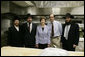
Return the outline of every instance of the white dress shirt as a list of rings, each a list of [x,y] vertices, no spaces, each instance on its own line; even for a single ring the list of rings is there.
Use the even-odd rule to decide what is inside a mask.
[[[54,27],[54,37],[59,36],[63,35],[62,34],[62,25],[59,21],[55,21],[54,19],[53,23]],[[50,33],[51,33],[52,29],[52,24],[50,23],[48,23],[48,25]]]
[[[15,27],[18,32],[19,30],[19,26],[13,26]]]
[[[66,39],[67,41],[68,39],[68,35],[70,28],[71,25],[66,25],[64,31],[64,36]]]

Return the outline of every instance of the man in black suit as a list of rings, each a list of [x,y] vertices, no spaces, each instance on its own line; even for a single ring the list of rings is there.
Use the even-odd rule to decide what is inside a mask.
[[[22,35],[21,32],[21,25],[20,27],[19,23],[20,25],[19,18],[18,16],[15,16],[13,20],[13,24],[10,28],[9,26],[8,33],[8,45],[11,46],[18,47],[22,47],[23,45],[23,40],[21,36]]]
[[[64,18],[66,19],[66,21],[64,25],[63,26],[63,31],[61,39],[62,45],[64,50],[65,49],[69,51],[75,51],[76,46],[78,45],[79,39],[79,28],[78,24],[72,23],[71,19],[74,18],[70,13],[67,13]]]
[[[24,43],[24,46],[30,48],[35,48],[35,41],[36,29],[37,28],[36,24],[32,23],[32,17],[29,13],[26,17],[27,22],[23,24],[22,25],[22,30],[24,41],[23,39]]]

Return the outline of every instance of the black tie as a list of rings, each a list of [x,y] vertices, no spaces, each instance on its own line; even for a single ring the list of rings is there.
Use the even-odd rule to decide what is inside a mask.
[[[44,28],[42,28],[42,31],[44,31]]]
[[[30,31],[30,24],[32,23],[29,23],[29,33]]]
[[[53,38],[54,34],[54,26],[52,22],[52,31],[51,35]]]

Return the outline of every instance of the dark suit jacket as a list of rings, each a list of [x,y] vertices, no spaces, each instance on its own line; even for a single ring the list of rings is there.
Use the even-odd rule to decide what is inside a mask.
[[[26,46],[33,45],[34,46],[35,45],[35,41],[36,29],[37,28],[36,24],[33,24],[32,22],[32,30],[30,34],[27,23],[24,23],[22,26],[22,30],[24,41],[24,45]]]
[[[78,24],[76,24],[72,23],[68,34],[68,38],[67,42],[68,40],[68,45],[74,45],[72,44],[78,45],[79,39],[79,28]],[[63,27],[63,31],[62,34],[61,41],[63,44],[67,41],[66,40],[64,36],[64,30],[66,25],[64,23]]]
[[[21,32],[21,26],[19,26],[19,30],[18,32],[14,26],[10,26],[12,27],[9,27],[8,34],[8,45],[12,46],[19,47],[23,46],[23,39],[21,35],[22,35]]]

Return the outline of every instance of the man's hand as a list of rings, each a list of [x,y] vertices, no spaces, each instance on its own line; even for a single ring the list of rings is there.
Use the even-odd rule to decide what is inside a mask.
[[[73,44],[73,48],[76,48],[77,45]]]
[[[47,47],[50,47],[50,45],[49,43]]]
[[[34,46],[37,48],[40,46],[37,44]]]

